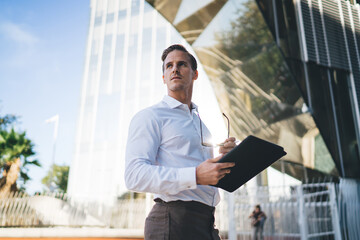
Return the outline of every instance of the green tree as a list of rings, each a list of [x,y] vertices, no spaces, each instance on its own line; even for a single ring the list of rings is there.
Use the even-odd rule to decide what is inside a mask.
[[[293,80],[284,58],[281,53],[255,1],[251,0],[243,2],[240,8],[235,11],[239,17],[235,19],[231,22],[232,28],[230,31],[219,32],[217,35],[217,48],[227,56],[234,60],[238,60],[241,62],[236,67],[248,77],[258,87],[268,96],[275,96],[281,103],[274,100],[269,100],[259,95],[255,95],[245,87],[243,89],[249,96],[251,100],[251,112],[259,119],[264,120],[267,124],[271,124],[280,120],[284,119],[297,113],[299,110],[293,107],[301,96],[296,85]],[[238,96],[236,90],[239,85],[237,81],[242,81],[241,79],[235,80],[228,78],[225,73],[222,80],[226,80],[226,87],[228,92],[234,96]],[[236,103],[231,103],[231,105],[236,105]]]
[[[17,117],[14,115],[13,115],[8,114],[4,116],[0,116],[0,129],[4,130],[5,129],[10,125],[16,123],[17,121]]]
[[[289,90],[284,88],[285,81],[290,77],[288,69],[283,57],[280,52],[270,31],[267,26],[261,12],[254,0],[243,2],[242,7],[237,10],[238,18],[231,22],[232,30],[220,33],[217,36],[220,48],[224,53],[232,59],[240,60],[242,63],[239,67],[245,74],[268,94],[272,93],[281,98]],[[298,97],[292,101],[297,101]],[[282,85],[278,83],[282,81]]]
[[[49,170],[46,176],[42,179],[42,183],[49,189],[54,186],[51,184],[55,184],[56,189],[61,190],[59,191],[67,192],[67,187],[69,171],[69,166],[64,165],[62,166],[54,164],[53,164]]]
[[[15,131],[14,127],[9,125],[13,124],[17,121],[17,117],[13,115],[6,115],[4,116],[0,116],[0,170],[1,174],[0,183],[0,197],[7,196],[11,192],[18,191],[17,181],[20,177],[24,184],[31,178],[28,175],[28,167],[31,165],[41,166],[38,160],[32,158],[35,154],[33,149],[34,145],[31,140],[26,137],[26,132],[19,132]]]

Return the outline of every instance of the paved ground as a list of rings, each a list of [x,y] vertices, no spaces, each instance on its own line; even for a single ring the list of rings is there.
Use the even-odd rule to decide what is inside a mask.
[[[0,228],[0,240],[7,240],[28,239],[35,240],[39,239],[44,240],[44,239],[51,240],[59,240],[63,239],[70,240],[83,240],[87,239],[92,240],[120,240],[124,239],[129,240],[143,240],[143,229],[122,229],[100,228],[79,228],[57,227],[52,228]]]
[[[62,237],[52,238],[45,237],[35,238],[29,238],[25,237],[21,238],[4,238],[0,237],[0,240],[22,240],[26,239],[35,240],[58,240],[62,239],[69,240],[105,240],[143,240],[143,238],[92,238],[88,237],[82,238],[84,237],[78,238],[67,238]]]

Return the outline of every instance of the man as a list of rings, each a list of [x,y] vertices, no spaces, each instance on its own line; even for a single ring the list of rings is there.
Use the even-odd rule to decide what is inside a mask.
[[[195,239],[199,240],[220,239],[217,231],[214,227],[214,206],[220,201],[218,189],[208,185],[214,185],[229,172],[234,163],[216,163],[221,157],[235,147],[235,138],[227,138],[220,150],[221,156],[213,158],[212,148],[201,144],[210,138],[210,132],[200,120],[196,105],[191,102],[193,86],[194,81],[198,78],[197,64],[195,59],[182,45],[173,45],[164,50],[162,57],[163,65],[163,81],[167,86],[168,93],[160,103],[145,109],[135,115],[130,125],[126,153],[126,160],[125,181],[129,190],[154,193],[155,204],[145,222],[145,239],[149,240],[154,239]]]
[[[263,228],[266,218],[266,217],[265,213],[261,211],[261,209],[260,205],[256,205],[255,208],[255,209],[249,217],[250,218],[252,218],[251,223],[251,224],[253,228],[253,232],[252,239],[255,240],[263,240]]]

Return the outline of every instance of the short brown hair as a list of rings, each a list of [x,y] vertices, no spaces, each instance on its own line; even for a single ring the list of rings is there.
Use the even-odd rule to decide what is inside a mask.
[[[179,44],[174,44],[165,49],[162,54],[161,58],[163,62],[162,69],[164,73],[164,62],[166,58],[169,53],[175,50],[183,51],[183,52],[187,53],[188,56],[190,61],[192,70],[195,71],[197,70],[197,62],[193,55],[188,52],[185,47]]]

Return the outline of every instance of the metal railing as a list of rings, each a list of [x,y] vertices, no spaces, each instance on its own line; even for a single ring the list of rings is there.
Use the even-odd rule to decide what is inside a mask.
[[[340,223],[344,238],[344,240],[355,240],[360,239],[360,180],[352,179],[340,179],[339,189],[338,200],[341,219]]]
[[[267,215],[263,230],[264,237],[268,239],[341,239],[341,232],[336,199],[335,184],[331,183],[322,183],[320,184],[307,184],[296,186],[274,188],[268,187],[261,187],[254,189],[241,188],[232,194],[226,194],[227,202],[232,204],[228,207],[228,212],[234,214],[228,214],[230,218],[228,221],[235,225],[227,231],[229,231],[229,239],[251,239],[253,229],[252,229],[249,217],[256,204],[260,204],[263,212]]]
[[[320,184],[305,184],[297,186],[279,187],[258,187],[254,189],[243,187],[231,194],[223,192],[223,199],[216,209],[215,217],[217,228],[229,239],[251,239],[252,231],[249,216],[256,204],[260,204],[267,217],[264,227],[264,233],[265,239],[341,239],[341,230],[337,204],[336,183],[322,183]],[[143,229],[145,218],[153,203],[149,195],[147,198],[118,200],[114,205],[110,206],[94,202],[78,202],[70,198],[66,194],[46,193],[40,195],[30,196],[24,193],[16,193],[0,199],[0,227],[47,227],[51,226],[116,228],[127,229]]]
[[[118,200],[115,204],[111,206],[96,202],[82,202],[74,200],[63,193],[43,193],[30,196],[23,192],[16,192],[0,199],[0,227],[50,227],[54,226],[77,227],[104,227],[129,229],[142,229],[144,226],[144,222],[146,215],[146,208],[147,204],[145,199],[130,199]]]

